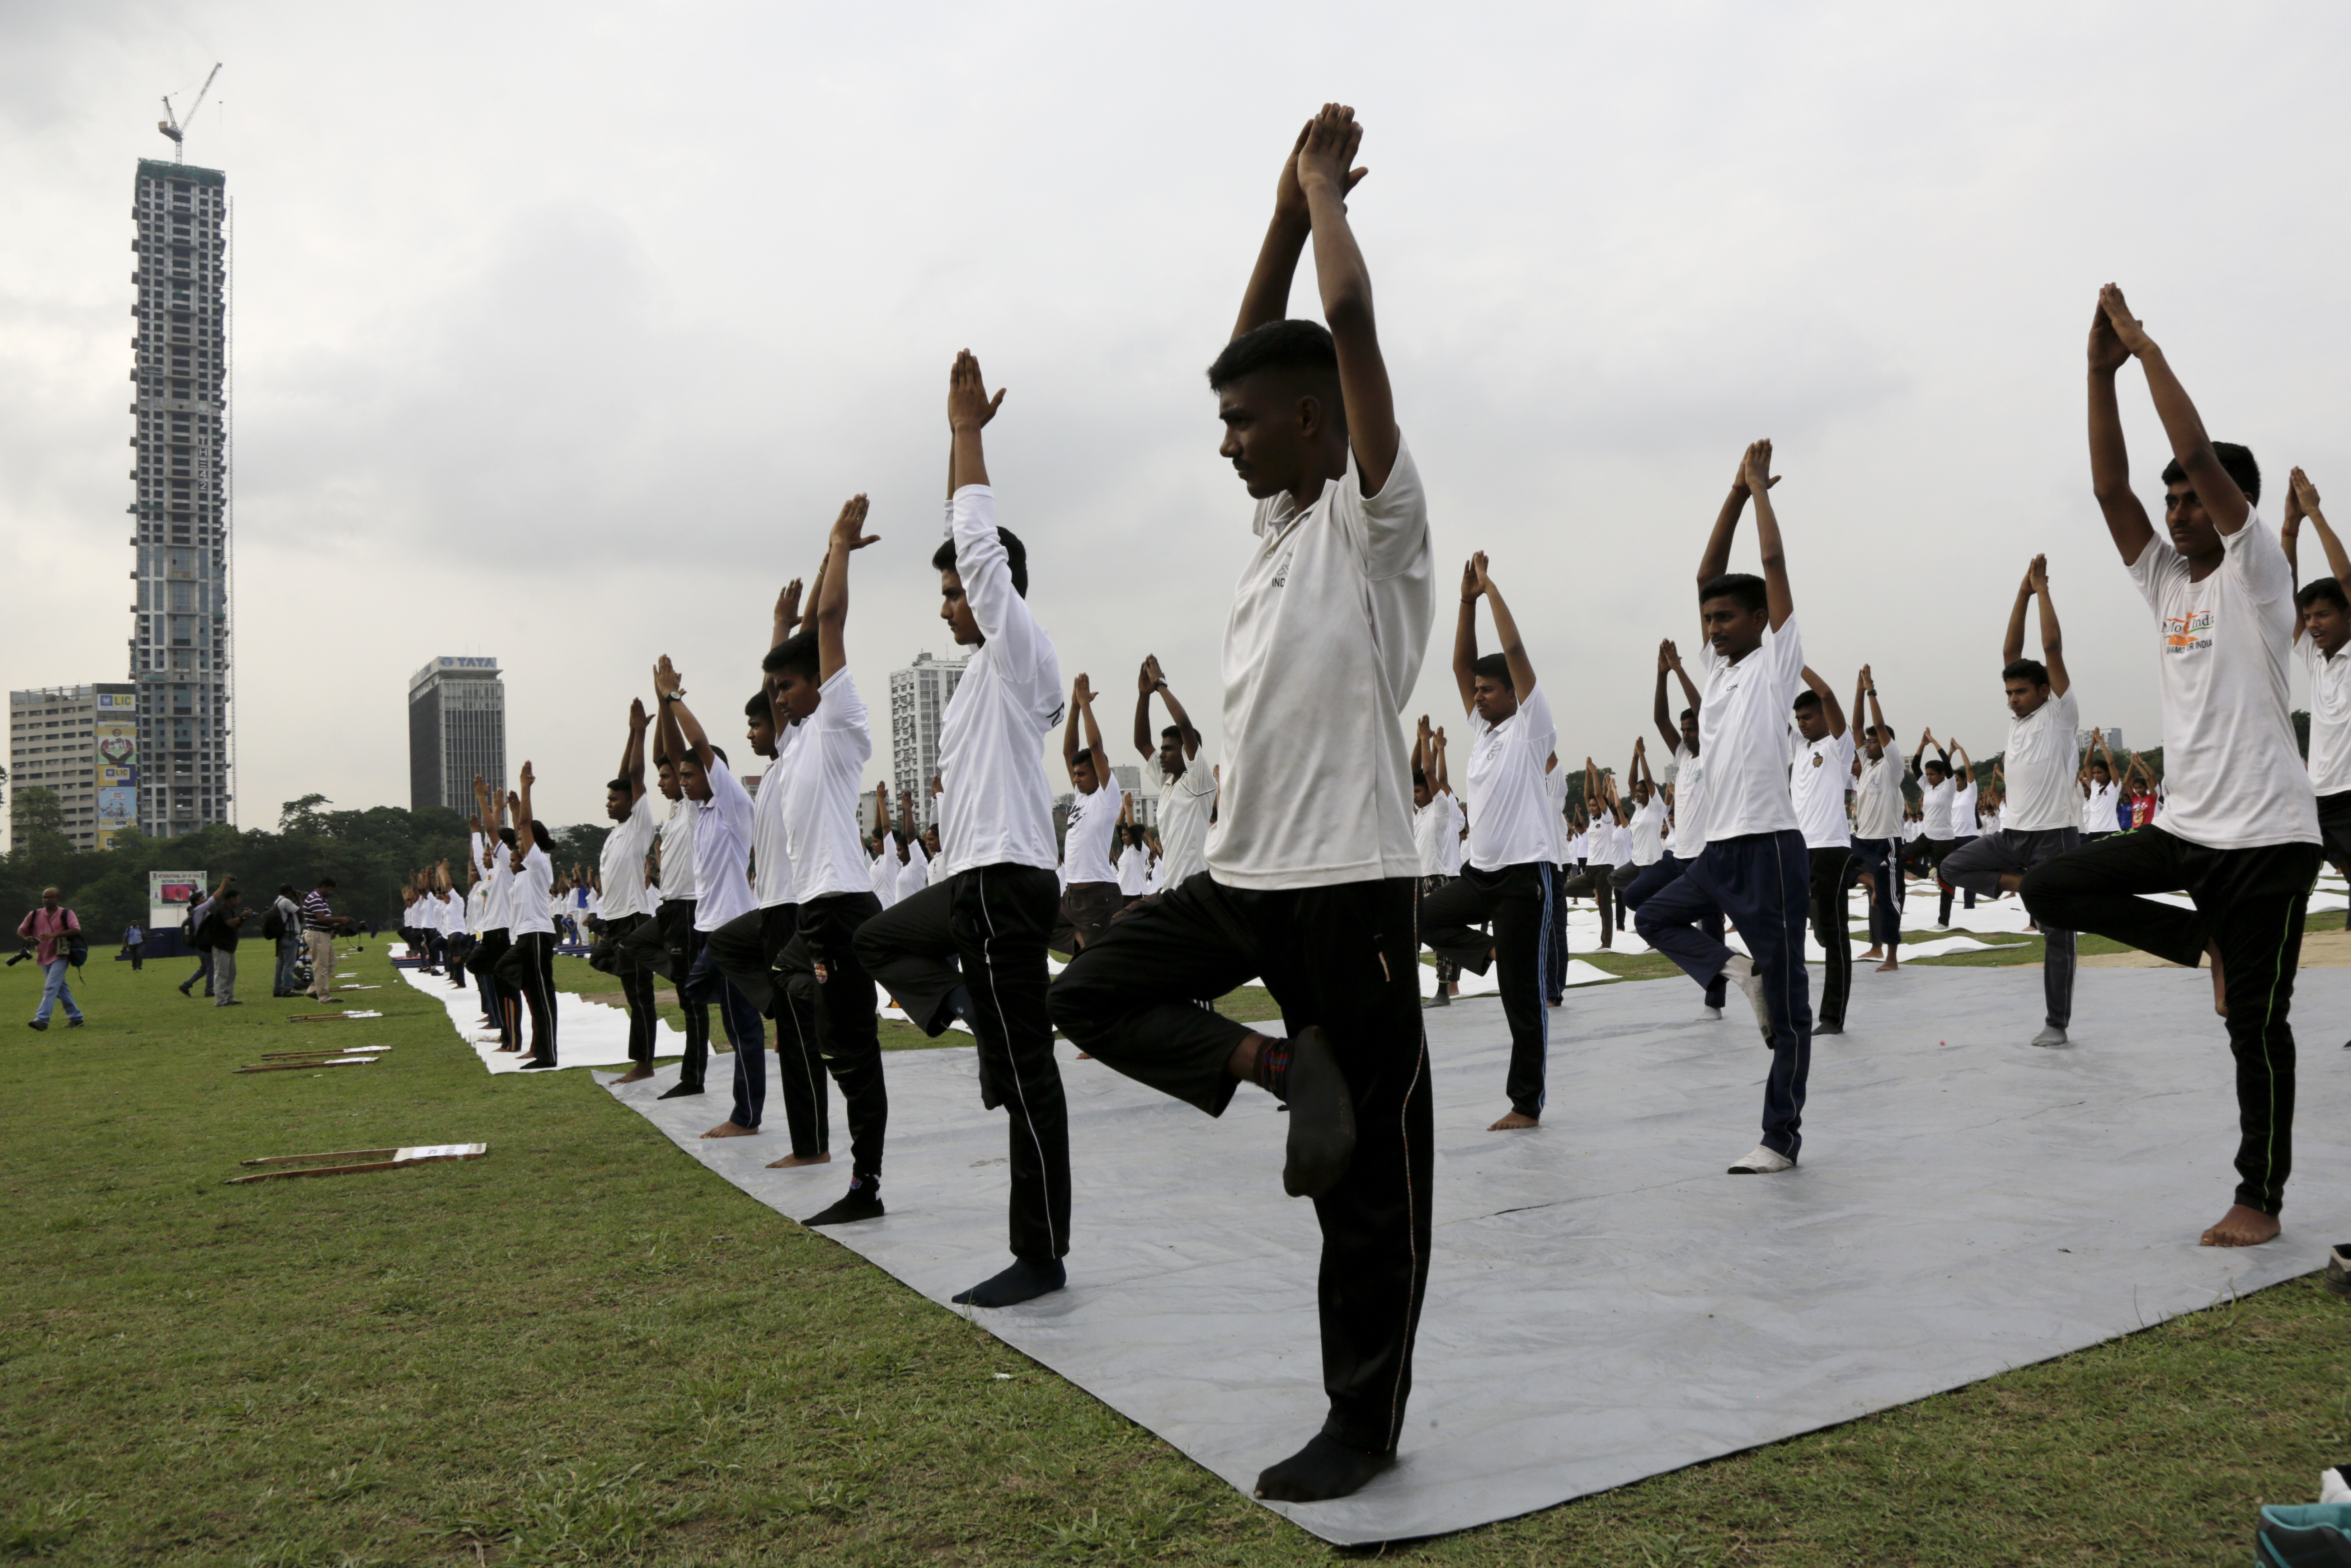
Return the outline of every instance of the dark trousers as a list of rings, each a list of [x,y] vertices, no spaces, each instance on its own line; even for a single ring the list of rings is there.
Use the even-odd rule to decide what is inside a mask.
[[[557,1007],[552,982],[552,954],[555,938],[551,932],[527,932],[512,937],[513,946],[521,955],[522,977],[517,988],[531,1021],[531,1058],[551,1063],[558,1060]]]
[[[804,947],[798,943],[799,904],[768,904],[730,922],[709,936],[705,952],[756,1012],[777,1020],[778,1081],[793,1155],[804,1157],[829,1152],[829,1101],[822,1058],[816,1042],[813,985]]]
[[[653,1060],[659,1020],[653,975],[630,957],[623,944],[625,937],[652,917],[638,913],[605,922],[604,933],[617,956],[615,977],[620,980],[630,1021],[628,1058],[634,1064],[650,1066]]]
[[[1353,1097],[1358,1138],[1349,1172],[1314,1205],[1323,1244],[1317,1290],[1325,1386],[1331,1407],[1323,1432],[1345,1446],[1384,1454],[1396,1448],[1409,1392],[1413,1345],[1426,1284],[1430,1246],[1431,1100],[1419,1003],[1414,878],[1396,878],[1291,890],[1246,891],[1221,886],[1205,871],[1129,914],[1071,961],[1049,992],[1052,1019],[1073,1041],[1113,1070],[1218,1116],[1238,1087],[1227,1065],[1249,1030],[1197,1004],[1261,976],[1292,1035],[1315,1025],[1327,1031]]]
[[[1562,1002],[1569,956],[1567,924],[1567,898],[1559,891],[1567,868],[1556,866],[1553,870],[1554,896],[1550,900],[1548,937],[1543,978],[1543,995],[1547,1005],[1556,1007]],[[1604,889],[1602,894],[1604,912],[1606,907],[1606,894]]]
[[[684,1018],[684,1044],[681,1061],[679,1084],[703,1088],[706,1074],[710,1023],[707,998],[690,998],[685,981],[703,943],[693,928],[696,900],[664,900],[656,905],[654,917],[669,956],[674,988]]]
[[[515,1038],[517,1004],[513,991],[496,973],[496,966],[511,946],[511,934],[507,928],[496,928],[482,934],[472,963],[486,1015],[492,1020],[497,1031],[501,1049],[517,1044]]]
[[[1667,852],[1659,861],[1641,869],[1624,891],[1625,903],[1634,913],[1638,929],[1638,912],[1650,899],[1681,877],[1687,864]],[[1727,983],[1719,973],[1709,980],[1701,981],[1705,1006],[1718,1009],[1723,1008],[1727,995]],[[1720,910],[1712,910],[1701,917],[1700,928],[1719,944],[1725,931]]]
[[[693,931],[695,957],[678,991],[682,1002],[689,1000],[705,1006],[715,1004],[734,1056],[732,1077],[733,1103],[729,1118],[737,1127],[758,1128],[763,1115],[766,1085],[764,1030],[758,1011],[721,969],[712,948],[713,932]]]
[[[133,972],[138,972],[143,968],[143,943],[141,944],[126,944],[125,950],[129,956]]]
[[[1964,843],[1944,861],[1941,873],[1951,883],[1974,893],[1998,894],[2001,873],[2025,874],[2037,866],[2079,848],[2081,835],[2076,828],[2026,831],[2008,830],[1980,835]],[[2045,944],[2044,979],[2045,1022],[2061,1030],[2069,1026],[2076,963],[2076,940],[2074,931],[2042,925]]]
[[[1869,904],[1870,944],[1894,957],[1900,942],[1904,884],[1901,862],[1902,841],[1898,838],[1875,839],[1855,838],[1852,845],[1860,871],[1867,871],[1874,884]]]
[[[1738,836],[1711,842],[1680,877],[1649,899],[1636,914],[1636,928],[1643,938],[1702,983],[1719,976],[1732,953],[1719,939],[1701,932],[1698,923],[1710,912],[1734,922],[1762,980],[1771,1023],[1772,1065],[1767,1075],[1761,1142],[1763,1145],[1792,1160],[1801,1150],[1801,1116],[1807,1083],[1813,1020],[1802,940],[1811,877],[1808,853],[1801,832],[1792,829],[1772,833]]]
[[[1590,895],[1595,898],[1601,925],[1601,945],[1605,946],[1613,946],[1614,894],[1613,883],[1614,865],[1588,861],[1560,886],[1562,904],[1566,898]],[[1564,928],[1563,915],[1561,923],[1562,933]]]
[[[199,979],[204,983],[204,993],[208,998],[214,994],[212,977],[213,954],[209,948],[198,949],[196,956],[197,968],[179,988],[183,993],[189,993]]]
[[[1960,886],[1949,874],[1947,868],[1951,858],[1980,841],[1984,835],[1972,834],[1947,841],[1938,858],[1938,878],[1939,885],[1938,925],[1949,925],[1955,894]],[[1976,890],[1969,887],[1965,892],[1964,908],[1973,909],[1976,902]]]
[[[1009,1249],[1018,1258],[1041,1262],[1064,1256],[1069,1249],[1070,1172],[1066,1106],[1047,1003],[1047,946],[1061,900],[1053,871],[1001,863],[963,871],[908,896],[862,925],[853,942],[861,962],[926,1034],[935,1038],[948,1027],[958,1005],[977,1040],[983,1103],[1008,1111]]]
[[[798,937],[810,967],[815,1030],[827,1070],[843,1095],[852,1146],[852,1176],[879,1185],[888,1115],[888,1103],[878,1037],[874,982],[854,953],[856,930],[882,910],[878,898],[869,892],[824,895],[799,904]]]
[[[1459,967],[1443,955],[1437,955],[1435,966],[1440,988],[1447,987],[1458,979]],[[1425,901],[1426,897],[1443,888],[1453,879],[1441,873],[1430,873],[1419,878],[1416,885],[1421,898]]]
[[[1514,1112],[1539,1120],[1544,1105],[1547,1057],[1547,1015],[1541,991],[1547,973],[1556,867],[1531,862],[1487,872],[1466,864],[1460,877],[1419,903],[1420,941],[1464,968],[1481,975],[1498,964],[1500,998],[1513,1042],[1505,1091]],[[1476,927],[1491,922],[1491,935]]]
[[[2043,926],[2097,934],[2183,966],[2198,966],[2209,946],[2217,947],[2223,966],[2230,1044],[2235,1061],[2241,1131],[2236,1202],[2275,1216],[2291,1167],[2295,1052],[2289,1015],[2308,894],[2322,857],[2317,844],[2290,844],[2242,850],[2212,850],[2179,839],[2158,825],[2107,838],[2047,862],[2027,872],[2021,890],[2027,908]],[[2158,892],[2185,892],[2195,903],[2192,912],[2137,896]]]
[[[1852,981],[1852,949],[1845,895],[1857,873],[1857,862],[1849,844],[1834,848],[1817,847],[1808,848],[1810,916],[1815,936],[1824,950],[1824,978],[1817,1017],[1819,1022],[1843,1025],[1845,1016]]]

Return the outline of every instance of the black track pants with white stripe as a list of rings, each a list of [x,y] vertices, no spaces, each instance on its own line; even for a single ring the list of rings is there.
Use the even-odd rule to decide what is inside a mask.
[[[1431,1102],[1418,988],[1416,878],[1403,877],[1298,889],[1241,890],[1220,886],[1204,871],[1153,902],[1138,904],[1074,957],[1049,992],[1053,1019],[1066,1035],[1110,1068],[1217,1115],[1237,1090],[1227,1063],[1249,1030],[1200,1004],[1261,976],[1292,1035],[1312,1024],[1326,1030],[1353,1094],[1358,1138],[1348,1174],[1315,1204],[1323,1245],[1317,1289],[1330,1437],[1374,1453],[1395,1449],[1409,1392],[1413,1346],[1426,1284],[1430,1240]],[[1270,1164],[1255,1179],[1277,1180]]]
[[[1058,879],[1051,870],[1001,863],[963,871],[910,895],[862,925],[854,940],[859,960],[926,1034],[936,1037],[954,1020],[949,1000],[960,986],[969,998],[966,1019],[977,1040],[983,1103],[1008,1116],[1009,1247],[1016,1257],[1038,1262],[1061,1258],[1069,1251],[1071,1183],[1066,1104],[1047,1009],[1047,942],[1061,905]]]

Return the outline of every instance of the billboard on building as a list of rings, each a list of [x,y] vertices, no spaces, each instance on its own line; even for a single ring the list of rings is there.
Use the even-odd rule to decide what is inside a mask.
[[[94,718],[96,819],[94,846],[100,851],[110,849],[119,834],[134,827],[137,820],[138,743],[136,692],[101,692],[95,694],[97,709]]]

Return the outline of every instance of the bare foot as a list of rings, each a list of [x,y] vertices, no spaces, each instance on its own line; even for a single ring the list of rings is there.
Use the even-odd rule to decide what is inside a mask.
[[[1489,1126],[1488,1131],[1511,1131],[1531,1129],[1539,1126],[1538,1120],[1513,1111]]]
[[[1895,972],[1898,971],[1900,966],[1897,958],[1889,956],[1886,960],[1877,966],[1876,972],[1881,973]]]
[[[797,1168],[829,1164],[832,1158],[828,1152],[807,1155],[791,1155],[769,1163],[767,1168],[777,1169]]]
[[[735,1137],[757,1134],[758,1129],[743,1127],[734,1123],[730,1119],[703,1134],[704,1138]]]
[[[1873,946],[1858,956],[1861,961],[1882,960],[1886,956],[1881,947],[1876,946]]]
[[[517,1044],[513,1045],[502,1045],[496,1048],[497,1051],[509,1053],[521,1051],[522,1048]]]
[[[2225,994],[2225,980],[2221,956],[2216,946],[2207,949],[2212,983],[2215,1010],[2217,1015],[2225,1019],[2230,1015]],[[2275,1235],[2275,1227],[2273,1219],[2271,1235]],[[2258,1239],[2265,1240],[2270,1239],[2265,1235]],[[2249,1243],[2218,1243],[2240,1245]]]
[[[1091,1053],[1081,1051],[1076,1053],[1076,1060],[1085,1061],[1095,1060]]]
[[[654,1076],[653,1071],[650,1066],[643,1064],[633,1064],[627,1072],[611,1082],[619,1083],[626,1083],[643,1081]]]
[[[2263,1244],[2275,1239],[2282,1230],[2277,1218],[2240,1204],[2232,1206],[2220,1221],[2203,1233],[2199,1245],[2218,1247],[2241,1247]]]

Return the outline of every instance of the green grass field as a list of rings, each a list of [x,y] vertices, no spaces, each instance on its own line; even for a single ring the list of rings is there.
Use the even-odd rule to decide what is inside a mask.
[[[381,1019],[291,1026],[292,1002],[214,1009],[172,992],[187,967],[92,963],[79,988],[90,1027],[5,1035],[14,1071],[0,1151],[9,1217],[0,1244],[0,1557],[92,1564],[909,1563],[1299,1563],[1344,1557],[1259,1509],[1088,1396],[702,1170],[579,1071],[489,1079],[431,1001],[392,980],[378,943],[353,962]],[[2304,1280],[1959,1392],[1526,1518],[1384,1553],[1431,1564],[2210,1563],[2244,1562],[2257,1501],[2310,1500],[2321,1465],[2351,1458],[2346,1306]],[[224,1186],[246,1156],[372,1145],[484,1140],[487,1159],[370,1176]],[[394,1047],[379,1066],[235,1076],[263,1051],[360,1037]],[[38,977],[27,965],[0,972],[0,1010],[29,1017]],[[1268,1432],[1269,1458],[1301,1434]]]

